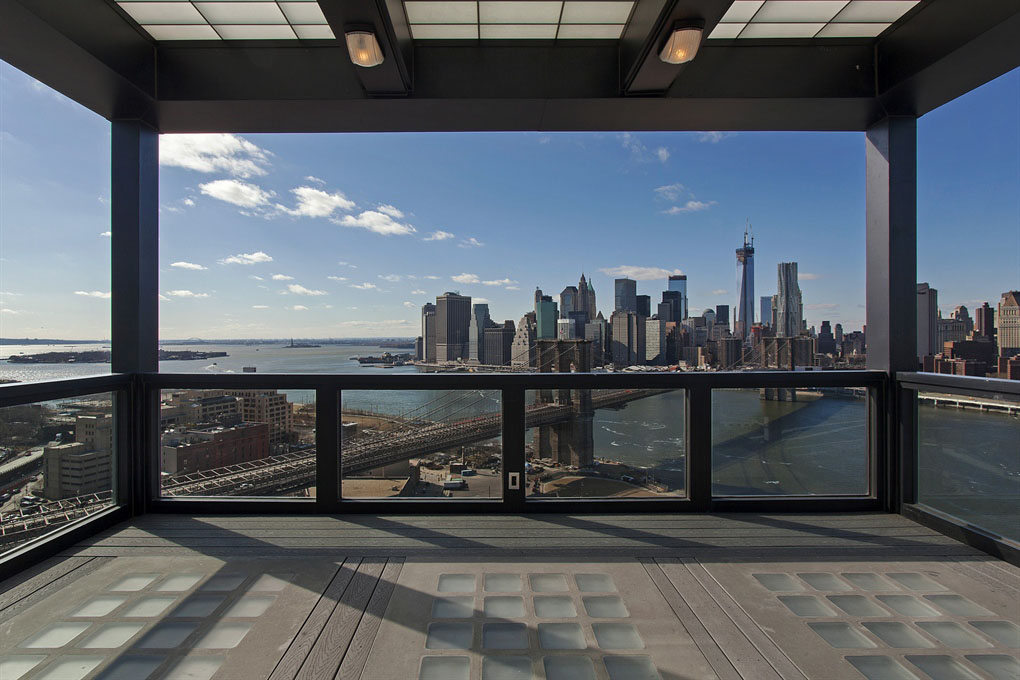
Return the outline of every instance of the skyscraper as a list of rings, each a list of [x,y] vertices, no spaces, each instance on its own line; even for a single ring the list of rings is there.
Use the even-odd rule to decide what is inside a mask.
[[[615,279],[614,285],[615,291],[615,298],[614,311],[622,311],[635,313],[637,311],[636,290],[636,282],[628,278]]]
[[[999,351],[999,356],[1008,358],[1020,353],[1020,291],[1008,291],[1003,293],[999,302],[997,312],[997,335]]]
[[[482,303],[472,304],[472,311],[469,326],[469,341],[468,360],[477,361],[482,364],[486,363],[485,358],[485,345],[484,334],[485,330],[490,324],[490,320],[488,304]]]
[[[720,327],[720,332],[729,331],[731,326],[730,321],[730,309],[729,305],[722,304],[724,305],[717,305],[715,309],[715,317],[713,323],[718,327]]]
[[[930,287],[928,283],[917,283],[917,304],[916,308],[917,332],[917,355],[919,364],[923,363],[923,357],[936,354],[939,350],[937,346],[938,311],[937,290]]]
[[[422,327],[423,349],[423,358],[426,363],[434,363],[436,359],[436,306],[431,303],[425,303],[422,308]]]
[[[579,291],[577,287],[573,286],[566,286],[560,294],[560,301],[559,310],[560,318],[564,319],[569,318],[569,313],[579,309]]]
[[[637,295],[636,297],[637,311],[638,315],[647,318],[651,316],[651,298],[647,295]]]
[[[471,298],[451,291],[437,297],[436,310],[436,353],[438,361],[453,361],[466,359],[468,354],[468,335],[471,313]]]
[[[687,282],[687,277],[684,273],[679,275],[669,275],[667,282],[667,290],[680,293],[681,301],[681,307],[679,311],[680,316],[673,321],[679,322],[689,317]]]
[[[637,365],[644,363],[645,351],[645,319],[633,312],[621,311],[615,311],[611,317],[610,323],[612,336],[611,349],[612,363],[618,367]]]
[[[759,321],[764,326],[772,326],[772,296],[760,296],[760,316]]]
[[[682,291],[672,290],[666,290],[662,292],[662,301],[658,313],[659,317],[669,322],[673,322],[680,323],[687,315],[686,300]],[[668,306],[669,310],[663,314],[662,305]]]
[[[824,319],[821,324],[821,328],[818,334],[817,341],[817,352],[823,354],[835,354],[836,350],[836,342],[835,337],[831,330],[830,321]]]
[[[558,317],[557,307],[557,303],[552,300],[551,296],[545,296],[543,295],[536,305],[537,339],[556,339],[557,329],[556,325]]]
[[[995,309],[991,307],[986,301],[983,305],[975,310],[974,331],[974,336],[992,339],[995,335]]]
[[[589,319],[594,319],[597,315],[596,296],[593,286],[590,281],[587,281],[583,272],[578,285],[578,310],[587,312]]]
[[[803,316],[801,292],[798,282],[798,264],[794,262],[778,263],[776,306],[776,326],[774,330],[777,337],[794,337],[800,334],[803,324]]]
[[[744,245],[736,250],[737,268],[737,302],[734,335],[745,341],[750,335],[750,329],[754,322],[754,255],[753,238],[750,234],[750,225],[744,234]]]

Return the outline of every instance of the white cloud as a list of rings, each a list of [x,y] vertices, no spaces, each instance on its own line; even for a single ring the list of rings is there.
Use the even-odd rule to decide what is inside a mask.
[[[386,204],[378,205],[378,211],[390,216],[391,217],[397,219],[402,219],[406,216],[402,211],[395,207],[391,205]]]
[[[255,280],[260,281],[264,281],[264,278],[256,275],[250,275],[249,278]]]
[[[395,221],[391,216],[377,211],[368,210],[361,212],[358,216],[348,215],[338,219],[332,219],[335,223],[349,227],[363,228],[381,235],[404,235],[416,232],[413,226]]]
[[[518,283],[517,281],[506,278],[499,280],[484,280],[480,282],[486,286],[505,286],[512,285]]]
[[[637,266],[629,265],[621,265],[616,267],[604,268],[598,270],[607,275],[620,278],[624,277],[640,281],[648,280],[665,279],[671,275],[678,275],[684,273],[679,269],[670,270],[658,267]]]
[[[355,203],[347,198],[340,192],[330,193],[313,187],[303,186],[290,190],[297,197],[297,207],[292,209],[279,205],[279,209],[293,216],[300,216],[318,218],[331,216],[338,210],[350,210],[356,207]]]
[[[724,289],[716,289],[712,291],[711,290],[711,294],[717,296],[724,295],[728,294],[728,291]]]
[[[274,280],[279,281],[285,281],[294,280],[294,277],[288,275],[280,274],[274,274],[270,277]]]
[[[515,285],[507,285],[505,289],[509,291],[515,291],[520,290],[520,287]]]
[[[17,293],[9,291],[0,291],[0,297],[19,297],[23,295],[22,293]]]
[[[270,306],[264,305],[252,305],[252,309],[268,309],[269,307]]]
[[[172,290],[167,292],[166,294],[171,297],[190,298],[206,298],[211,297],[206,293],[196,293],[190,290],[183,289],[181,290]]]
[[[421,289],[416,289],[412,291],[411,292],[412,295],[422,295],[426,294],[426,291]]]
[[[388,282],[398,282],[403,278],[399,275],[393,274],[387,275],[378,275],[379,278]]]
[[[266,191],[255,185],[233,179],[222,179],[199,185],[201,193],[225,202],[245,208],[255,208],[267,205],[274,194]]]
[[[360,284],[350,284],[351,288],[362,290],[378,290],[378,286],[376,284],[367,282]]]
[[[170,267],[189,270],[205,270],[208,268],[199,264],[182,261],[171,263]]]
[[[839,308],[839,303],[816,303],[814,304],[809,304],[804,306],[805,310],[820,311],[831,311],[835,310]]]
[[[668,185],[661,186],[654,189],[654,193],[660,198],[671,201],[675,201],[679,199],[690,195],[690,190],[684,185],[680,183],[676,183]]]
[[[15,315],[23,313],[21,310],[17,310],[9,308],[4,307],[0,309],[0,314],[4,314]]]
[[[476,284],[480,282],[479,277],[475,274],[465,273],[460,274],[452,276],[451,279],[457,283],[466,284]]]
[[[405,301],[402,303],[404,307],[409,308],[415,308],[418,306],[414,303],[409,301]]]
[[[474,237],[470,237],[466,239],[462,239],[458,246],[464,248],[482,247],[485,245]]]
[[[714,201],[708,201],[688,200],[683,205],[677,206],[673,206],[667,210],[663,211],[664,214],[673,215],[692,212],[705,211],[717,203]]]
[[[798,280],[807,280],[805,281],[816,280],[823,277],[819,274],[812,273],[806,272],[800,272],[798,275]]]
[[[170,298],[162,294],[158,294],[158,298],[160,302],[171,302]]]
[[[219,260],[219,264],[230,264],[253,265],[259,263],[264,263],[273,261],[272,257],[261,251],[251,253],[242,253]]]
[[[441,277],[433,275],[426,275],[422,277],[422,278],[430,280],[439,280],[442,278]]]
[[[112,233],[111,231],[107,231],[99,234],[102,237],[112,237]]]
[[[195,201],[191,198],[190,197],[182,200],[181,202],[184,206],[189,207],[194,207],[195,205]]]
[[[303,305],[295,305],[289,308],[290,309],[294,311],[307,311],[308,309],[309,308]]]
[[[74,291],[75,295],[98,298],[105,299],[111,299],[111,292],[93,291],[80,291]]]
[[[309,289],[297,284],[288,284],[288,290],[293,294],[309,296],[318,296],[327,295],[326,291]]]
[[[340,282],[344,282],[348,280],[348,278],[347,277],[339,276],[328,276],[327,279],[334,281]]]
[[[655,152],[656,156],[661,163],[665,163],[670,157],[670,152],[664,147],[658,147]]]
[[[429,241],[438,241],[451,239],[456,236],[452,233],[441,230],[436,231],[432,232],[426,237],[422,240]]]
[[[699,134],[698,141],[702,143],[717,143],[726,138],[732,136],[733,133],[722,132],[718,131],[707,131]]]
[[[327,183],[325,181],[315,176],[309,175],[304,178],[306,181],[322,185],[324,185]]]
[[[223,172],[236,177],[248,177],[265,175],[271,153],[239,136],[230,134],[170,134],[161,135],[159,145],[160,165],[178,167],[205,173]]]
[[[337,264],[340,266],[348,266],[356,269],[356,265],[350,264],[349,262],[345,261],[339,261]]]

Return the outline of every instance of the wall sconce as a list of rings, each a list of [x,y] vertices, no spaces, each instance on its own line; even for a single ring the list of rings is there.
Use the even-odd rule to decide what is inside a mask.
[[[704,22],[700,20],[677,21],[659,56],[660,60],[669,64],[682,64],[692,61],[697,53],[703,36]]]
[[[384,58],[380,45],[374,33],[366,30],[353,30],[345,33],[346,43],[351,60],[356,65],[367,68],[377,66],[383,62]]]

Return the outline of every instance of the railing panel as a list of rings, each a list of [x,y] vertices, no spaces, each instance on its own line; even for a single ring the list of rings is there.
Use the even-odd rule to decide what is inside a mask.
[[[1020,542],[1020,399],[1011,395],[993,395],[975,396],[933,391],[918,391],[917,420],[917,502],[999,536]]]
[[[341,490],[343,499],[385,499],[397,501],[413,499],[490,500],[503,498],[503,469],[501,392],[497,390],[344,390],[341,394]]]
[[[163,389],[160,396],[159,490],[162,498],[217,497],[261,497],[314,498],[316,494],[316,398],[313,390],[245,389]]]
[[[869,451],[867,389],[852,387],[817,387],[805,385],[807,379],[800,386],[752,389],[716,389],[712,393],[712,487],[714,496],[868,496],[871,492],[872,465]]]
[[[527,500],[560,499],[644,499],[685,497],[687,487],[686,390],[622,389],[528,390],[525,397]]]
[[[44,536],[70,523],[96,514],[117,503],[117,475],[115,451],[117,439],[116,391],[91,394],[0,408],[0,555],[30,540]]]

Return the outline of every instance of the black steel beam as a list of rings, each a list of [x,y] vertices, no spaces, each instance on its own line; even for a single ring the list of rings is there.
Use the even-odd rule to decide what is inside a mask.
[[[102,0],[4,0],[0,5],[0,59],[12,65],[107,119],[138,118],[153,120],[155,83],[153,66],[155,57],[154,47]]]
[[[953,393],[974,396],[1002,396],[1015,400],[1020,399],[1020,381],[991,378],[971,377],[915,372],[898,372],[895,377],[898,383],[906,389]]]
[[[883,107],[888,115],[921,115],[1019,66],[1020,58],[1020,3],[1000,0],[927,0],[878,42],[875,49],[877,61],[876,82]]]

